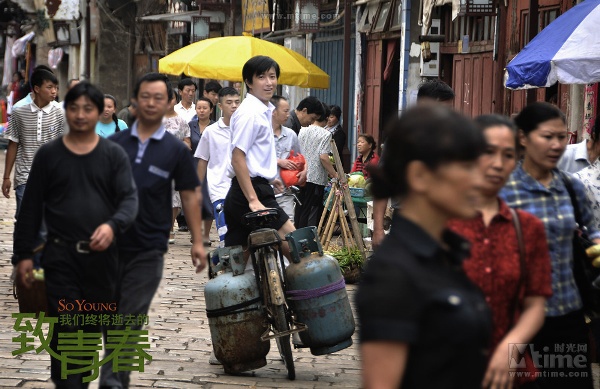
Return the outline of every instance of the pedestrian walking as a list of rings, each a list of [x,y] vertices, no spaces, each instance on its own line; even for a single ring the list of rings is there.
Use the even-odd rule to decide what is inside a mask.
[[[568,144],[564,153],[559,161],[558,166],[559,169],[572,173],[577,173],[595,163],[600,155],[600,116],[597,116],[593,127],[589,139],[584,139],[580,142],[575,144]]]
[[[592,164],[578,171],[574,174],[584,185],[586,190],[586,194],[590,203],[592,212],[594,217],[594,226],[600,231],[600,161],[597,157]],[[592,138],[588,142],[592,143],[595,149],[600,143],[595,140],[600,138],[600,115],[598,115],[595,120],[595,124],[592,130]],[[565,158],[564,154],[559,163],[559,170],[561,167],[561,163]],[[569,149],[569,145],[567,145],[567,152]],[[573,170],[564,169],[571,172]]]
[[[191,78],[185,78],[178,83],[178,88],[180,93],[181,99],[179,103],[175,105],[175,110],[177,114],[181,116],[189,123],[192,119],[196,113],[195,103],[194,102],[196,94],[197,86]]]
[[[117,105],[115,97],[109,94],[104,94],[104,110],[96,126],[95,130],[97,134],[105,138],[115,133],[128,128],[127,123],[117,117],[116,113],[116,109]]]
[[[164,263],[164,254],[167,250],[169,234],[172,221],[172,181],[175,180],[175,190],[180,192],[183,207],[186,213],[193,238],[191,253],[192,263],[198,273],[206,266],[205,251],[201,241],[200,188],[190,152],[187,146],[164,129],[163,118],[167,111],[171,86],[167,77],[157,73],[148,73],[137,82],[134,88],[134,99],[137,104],[137,120],[130,129],[117,133],[109,138],[124,148],[129,157],[139,197],[139,210],[137,218],[131,228],[118,236],[119,266],[117,277],[117,313],[125,315],[146,315],[151,302],[161,280]],[[114,386],[127,388],[129,384],[129,371],[114,372],[110,362],[102,366],[100,382],[100,386]],[[116,326],[115,329],[123,330],[124,326]],[[131,327],[140,330],[141,325]]]
[[[325,187],[328,183],[329,177],[337,179],[338,175],[330,161],[329,154],[331,151],[331,133],[324,128],[330,114],[329,109],[326,105],[323,105],[320,116],[310,126],[301,128],[298,138],[301,149],[303,149],[307,167],[306,170],[306,183],[301,189],[298,196],[300,204],[296,205],[295,221],[296,227],[299,228],[310,226],[317,226],[324,209],[323,204],[323,200]]]
[[[55,100],[58,89],[58,81],[54,74],[43,69],[39,69],[32,72],[31,83],[33,87],[33,99],[31,103],[23,105],[14,109],[7,129],[4,136],[9,140],[5,161],[5,166],[2,187],[3,196],[10,198],[11,180],[10,176],[14,166],[15,170],[14,179],[14,186],[16,202],[16,208],[15,219],[17,219],[21,208],[21,204],[28,179],[31,166],[35,154],[40,146],[60,136],[65,130],[66,121],[64,111]],[[41,233],[36,241],[39,246],[43,242],[45,233],[43,225],[40,225]],[[12,263],[16,264],[16,259],[13,254]]]
[[[277,198],[277,202],[286,213],[292,223],[294,223],[295,207],[295,199],[293,195],[285,193],[286,186],[281,177],[281,169],[287,170],[298,171],[297,175],[298,179],[303,178],[303,181],[299,181],[297,185],[304,185],[306,176],[306,172],[302,173],[297,165],[292,160],[288,159],[292,150],[296,155],[302,153],[300,145],[298,141],[298,136],[289,128],[282,125],[288,120],[290,107],[287,99],[282,96],[274,95],[270,102],[275,106],[272,116],[273,133],[275,138],[275,142],[277,162],[278,179],[281,180],[284,186],[284,194]],[[307,168],[306,163],[302,170]]]
[[[196,106],[196,114],[189,124],[191,132],[192,150],[192,155],[197,149],[198,145],[203,133],[207,127],[215,123],[210,117],[214,109],[214,105],[211,99],[204,97],[198,99]],[[202,182],[202,191],[203,201],[201,205],[201,209],[203,221],[203,242],[206,246],[210,246],[210,231],[214,217],[213,213],[213,209],[208,191],[208,187],[205,176],[205,181]],[[197,169],[198,159],[194,157],[195,168]]]
[[[356,296],[358,311],[364,388],[481,388],[486,367],[491,328],[491,316],[482,293],[467,277],[460,263],[469,255],[468,242],[445,227],[450,218],[470,218],[476,215],[475,207],[481,176],[477,160],[486,147],[483,136],[470,120],[446,107],[417,107],[404,113],[401,118],[392,120],[387,129],[386,149],[380,165],[372,170],[372,193],[376,198],[403,197],[403,206],[394,216],[390,232],[376,250],[368,263]]]
[[[208,126],[204,131],[194,155],[198,160],[198,176],[201,182],[207,182],[209,194],[220,243],[223,247],[227,228],[223,207],[224,201],[231,184],[231,179],[227,174],[227,168],[230,163],[231,130],[230,125],[231,117],[240,104],[240,97],[238,92],[231,87],[224,87],[219,92],[219,105],[223,116],[215,123]]]
[[[95,132],[96,123],[104,110],[104,96],[100,90],[86,82],[81,82],[69,90],[64,101],[69,129],[68,133],[41,146],[37,151],[30,170],[21,210],[17,220],[14,249],[17,259],[17,280],[24,288],[31,287],[35,239],[44,218],[49,235],[42,256],[46,287],[48,309],[47,316],[58,317],[60,303],[77,305],[75,301],[114,304],[118,263],[114,237],[124,231],[135,219],[138,205],[137,194],[129,161],[123,149],[114,143],[98,136]],[[83,382],[84,373],[71,373],[65,379],[61,377],[63,361],[51,356],[51,377],[57,388],[87,388],[88,384]],[[81,331],[88,333],[97,333],[104,329],[96,325],[65,324],[61,321],[55,324],[50,343],[51,350],[61,354],[57,347],[59,335]],[[71,372],[82,365],[69,365]],[[101,314],[106,312],[90,311],[85,314]],[[92,366],[91,357],[83,366]]]
[[[518,363],[511,364],[515,344],[528,344],[544,323],[544,310],[546,299],[552,295],[551,283],[550,258],[543,223],[531,214],[520,210],[512,211],[498,195],[517,163],[516,129],[509,119],[499,115],[483,115],[474,120],[486,138],[487,148],[479,160],[484,178],[480,188],[481,199],[477,207],[478,213],[476,217],[468,220],[453,220],[448,224],[452,230],[468,239],[472,246],[469,258],[462,263],[469,278],[481,288],[492,311],[493,323],[491,352],[482,387],[506,388],[536,381],[536,371],[531,354],[525,353],[526,367],[519,377],[513,376]]]
[[[556,345],[565,344],[573,344],[582,345],[563,357],[583,357],[586,361],[578,366],[563,364],[559,366],[543,365],[541,371],[548,375],[540,378],[537,383],[544,388],[564,388],[569,387],[592,388],[590,347],[583,309],[582,297],[575,282],[573,251],[573,238],[578,222],[582,228],[587,228],[589,238],[596,244],[600,243],[600,232],[593,223],[593,218],[583,184],[575,177],[559,171],[557,164],[567,145],[567,131],[565,115],[556,107],[548,103],[537,102],[526,106],[514,119],[519,131],[519,141],[525,152],[523,161],[518,164],[500,194],[508,205],[528,212],[539,218],[544,224],[551,259],[552,279],[552,296],[547,300],[544,325],[533,340],[535,351],[542,354],[556,352]],[[581,220],[576,220],[573,203],[578,205]],[[571,198],[569,191],[574,192],[575,198]],[[552,373],[561,377],[548,377]]]
[[[174,107],[178,102],[177,99],[177,94],[175,90],[171,90],[167,112],[163,120],[165,130],[180,140],[191,150],[190,128],[187,122],[175,112]],[[181,200],[180,195],[177,191],[173,190],[173,199],[172,203],[173,211],[171,230],[169,238],[169,244],[175,244],[175,238],[174,223],[181,210]]]

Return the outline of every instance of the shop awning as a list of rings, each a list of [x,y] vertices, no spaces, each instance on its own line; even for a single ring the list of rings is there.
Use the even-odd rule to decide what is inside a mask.
[[[173,21],[186,22],[191,23],[194,16],[201,16],[210,17],[210,23],[225,23],[225,16],[223,12],[219,11],[212,11],[204,10],[200,12],[196,11],[191,11],[176,13],[167,13],[163,14],[149,15],[137,18],[137,20],[144,22],[169,22]]]

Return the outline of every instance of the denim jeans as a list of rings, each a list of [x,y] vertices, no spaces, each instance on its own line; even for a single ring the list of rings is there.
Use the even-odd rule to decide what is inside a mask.
[[[17,221],[21,206],[21,205],[26,187],[26,183],[15,187],[16,206],[15,219]],[[34,248],[39,246],[46,241],[47,234],[47,230],[44,221],[42,221],[37,239],[35,243]],[[35,254],[33,258],[35,268],[39,268],[41,265],[41,251],[40,253]],[[18,261],[18,259],[14,253],[11,258],[11,262],[14,266]],[[13,231],[13,242],[15,236]]]

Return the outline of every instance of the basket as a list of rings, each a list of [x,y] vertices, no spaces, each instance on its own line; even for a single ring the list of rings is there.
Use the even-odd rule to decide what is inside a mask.
[[[362,188],[349,187],[351,197],[354,197],[361,198],[365,196],[365,190],[366,189]]]

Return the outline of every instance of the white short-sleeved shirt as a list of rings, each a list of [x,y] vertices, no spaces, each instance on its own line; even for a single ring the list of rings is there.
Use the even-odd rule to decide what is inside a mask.
[[[277,177],[277,164],[275,144],[272,127],[272,113],[275,108],[269,101],[267,106],[249,92],[246,97],[232,116],[230,125],[231,129],[232,139],[230,151],[230,155],[236,147],[246,154],[246,160],[250,177],[262,177],[270,181]],[[236,175],[230,161],[228,171],[228,176],[232,178]]]
[[[220,117],[219,121],[211,125],[207,126],[203,133],[196,150],[194,156],[208,162],[206,175],[209,195],[212,204],[216,201],[225,199],[231,183],[231,179],[227,174],[227,169],[230,164],[231,154],[230,150],[231,140],[231,129],[223,121]]]
[[[186,123],[189,123],[196,114],[195,103],[192,102],[192,103],[189,109],[187,109],[183,106],[181,102],[180,102],[174,106],[174,109],[177,114],[184,119]]]

